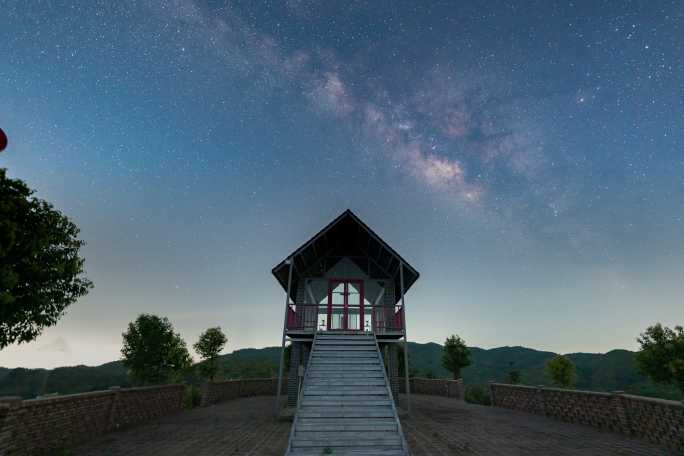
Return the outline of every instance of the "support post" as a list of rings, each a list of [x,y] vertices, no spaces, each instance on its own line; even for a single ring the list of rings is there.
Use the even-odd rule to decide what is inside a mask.
[[[407,343],[406,313],[405,302],[404,272],[404,266],[402,261],[400,264],[400,285],[401,291],[402,313],[402,323],[404,335],[404,365],[405,387],[407,406],[407,414],[410,415],[411,409],[410,389],[409,372],[409,363]]]
[[[288,313],[292,278],[293,268],[294,262],[292,256],[286,261],[289,265],[288,282],[285,301],[284,320],[282,335],[280,361],[278,379],[275,408],[275,417],[277,418],[279,414],[280,400],[282,385],[282,380],[284,364],[284,352],[286,337],[286,333]]]

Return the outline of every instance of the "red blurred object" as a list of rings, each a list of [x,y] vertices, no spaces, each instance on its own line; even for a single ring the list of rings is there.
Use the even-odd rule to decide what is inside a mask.
[[[8,139],[6,135],[2,129],[0,127],[0,152],[4,150],[7,146],[8,142]]]

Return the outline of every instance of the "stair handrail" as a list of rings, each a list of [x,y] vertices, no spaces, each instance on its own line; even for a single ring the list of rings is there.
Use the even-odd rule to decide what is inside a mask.
[[[293,421],[288,439],[288,443],[287,448],[285,455],[286,456],[290,454],[292,447],[292,442],[294,438],[294,434],[296,426],[298,419],[299,412],[302,401],[304,386],[306,384],[306,380],[309,374],[313,355],[315,348],[318,332],[315,332],[311,348],[305,370],[304,378],[302,380],[302,386],[298,392],[297,401],[297,407]]]
[[[389,396],[391,400],[391,405],[394,415],[395,420],[400,437],[401,441],[402,448],[406,456],[410,456],[409,448],[405,439],[399,418],[399,416],[396,408],[393,394],[391,390],[391,386],[385,368],[383,359],[376,336],[373,334],[373,339],[375,344],[382,370],[385,381],[385,385],[388,391]]]

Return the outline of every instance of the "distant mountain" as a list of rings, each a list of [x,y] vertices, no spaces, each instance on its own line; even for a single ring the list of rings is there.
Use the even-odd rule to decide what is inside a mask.
[[[604,354],[576,353],[566,355],[577,367],[577,381],[576,388],[597,391],[608,391],[621,390],[629,393],[677,400],[684,398],[677,388],[656,384],[636,371],[634,357],[636,353],[626,350],[613,350]],[[462,373],[466,385],[486,384],[489,380],[507,382],[509,371],[516,370],[520,372],[522,384],[531,385],[550,385],[551,381],[545,375],[544,368],[546,361],[557,354],[517,346],[515,347],[501,347],[487,350],[475,347],[471,347],[472,365],[464,369]],[[432,375],[438,378],[448,378],[451,374],[441,366],[441,356],[442,346],[434,343],[420,344],[409,343],[409,364],[415,375],[424,376]]]
[[[0,367],[0,396],[18,396],[29,398],[51,393],[68,394],[106,389],[112,386],[126,387],[131,385],[127,371],[121,361],[115,361],[98,366],[80,366],[61,367],[53,369],[35,369],[17,368],[11,369]],[[260,349],[251,348],[238,350],[232,353],[221,356],[221,365],[224,378],[255,378],[276,376],[280,357],[280,347],[267,347]],[[198,378],[191,377],[186,380],[195,383],[199,382]]]
[[[126,370],[120,360],[93,367],[84,366],[64,367],[48,370],[44,369],[0,368],[0,396],[17,395],[27,398],[49,393],[67,394],[105,389],[111,386],[131,386]],[[578,373],[577,389],[603,391],[622,390],[630,393],[672,399],[684,399],[683,395],[674,388],[653,383],[637,372],[634,366],[634,353],[626,350],[614,350],[604,354],[577,353],[566,355],[575,363]],[[484,385],[490,380],[506,382],[510,370],[519,370],[523,384],[535,385],[550,384],[544,373],[544,363],[556,353],[521,347],[502,347],[491,349],[471,348],[473,364],[462,371],[466,385]],[[225,378],[248,378],[271,377],[277,375],[280,352],[280,347],[268,347],[260,349],[243,349],[221,356],[222,373]],[[442,346],[435,343],[409,343],[409,357],[411,370],[414,375],[449,378],[450,374],[441,365]],[[192,383],[200,381],[195,377],[186,379]]]

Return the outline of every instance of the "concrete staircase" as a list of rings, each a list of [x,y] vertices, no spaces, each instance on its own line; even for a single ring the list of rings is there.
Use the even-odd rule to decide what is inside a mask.
[[[366,334],[338,334],[326,332],[315,335],[309,362],[289,440],[287,456],[306,456],[321,455],[344,456],[407,456],[408,452],[375,336]]]

